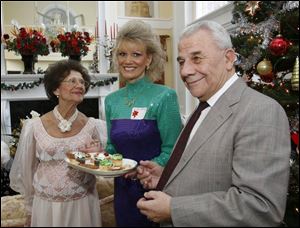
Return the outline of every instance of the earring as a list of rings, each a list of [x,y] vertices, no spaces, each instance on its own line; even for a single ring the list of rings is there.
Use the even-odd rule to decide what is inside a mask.
[[[147,65],[146,68],[146,70],[149,70],[149,65]]]

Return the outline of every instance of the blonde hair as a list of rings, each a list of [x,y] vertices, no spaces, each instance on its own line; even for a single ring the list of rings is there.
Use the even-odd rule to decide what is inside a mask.
[[[140,20],[130,20],[123,26],[118,33],[116,40],[116,44],[113,53],[113,64],[114,70],[118,69],[117,53],[121,43],[124,41],[136,42],[145,45],[147,55],[152,55],[152,60],[149,66],[149,68],[145,69],[145,74],[153,81],[161,79],[162,73],[163,73],[166,59],[166,55],[162,48],[160,43],[159,38],[154,32],[150,25]]]

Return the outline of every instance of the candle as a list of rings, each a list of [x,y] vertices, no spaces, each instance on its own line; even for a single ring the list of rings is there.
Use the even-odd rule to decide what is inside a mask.
[[[107,28],[106,19],[105,22],[105,35],[107,35]]]
[[[113,37],[115,40],[115,23],[113,23]]]
[[[97,39],[98,37],[98,20],[97,18],[96,25],[96,34],[95,35]]]
[[[113,38],[112,35],[112,26],[110,26],[110,34],[111,40]]]

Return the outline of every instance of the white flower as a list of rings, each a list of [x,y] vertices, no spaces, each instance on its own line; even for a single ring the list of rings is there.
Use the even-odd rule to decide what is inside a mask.
[[[29,113],[31,114],[31,118],[35,118],[40,116],[41,115],[37,112],[33,110]],[[26,117],[27,119],[31,119],[27,116]],[[21,121],[22,121],[22,120],[21,119]]]
[[[33,110],[30,112],[30,113],[33,119],[34,118],[38,117],[41,115],[39,113]]]

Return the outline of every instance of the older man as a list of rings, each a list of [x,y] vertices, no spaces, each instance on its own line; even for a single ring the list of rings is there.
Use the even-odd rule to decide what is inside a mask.
[[[283,218],[285,210],[289,173],[290,144],[288,119],[282,107],[274,100],[248,87],[243,80],[236,75],[234,64],[236,57],[229,35],[224,28],[215,22],[205,21],[188,26],[182,34],[178,47],[179,51],[178,61],[182,80],[193,96],[199,98],[200,106],[207,102],[208,106],[202,112],[196,123],[191,123],[195,115],[193,114],[180,136],[174,148],[173,153],[165,169],[150,161],[141,161],[138,170],[138,177],[145,188],[152,189],[157,187],[156,191],[149,191],[138,201],[137,206],[149,219],[162,225],[185,226],[278,226]],[[191,133],[186,131],[192,125]]]

